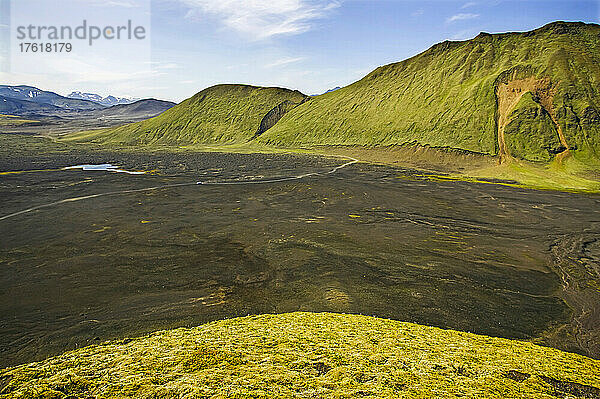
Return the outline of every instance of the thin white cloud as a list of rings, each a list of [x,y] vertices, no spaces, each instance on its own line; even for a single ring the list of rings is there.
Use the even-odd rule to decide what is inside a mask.
[[[411,13],[411,16],[414,17],[422,16],[424,14],[424,10],[423,9],[419,9]]]
[[[463,4],[461,8],[462,9],[464,9],[476,6],[479,3],[475,2],[468,2],[464,4]]]
[[[163,69],[161,70],[168,69],[180,69],[181,67],[179,64],[175,63],[158,63],[154,65],[154,68],[159,69]]]
[[[467,30],[462,30],[458,32],[457,32],[449,38],[450,40],[457,41],[467,40],[473,38],[477,33],[478,32],[471,30],[473,29],[465,29]]]
[[[325,17],[331,11],[341,4],[336,0],[274,0],[270,1],[258,0],[178,0],[191,9],[187,13],[187,18],[199,18],[203,15],[209,15],[214,17],[227,28],[237,32],[251,40],[261,40],[280,35],[293,35],[302,33],[311,29],[314,25],[315,20]]]
[[[459,21],[475,19],[479,17],[479,14],[469,13],[459,13],[449,17],[446,21],[449,23]]]
[[[123,1],[108,1],[103,5],[108,6],[119,7],[132,8],[139,7],[138,5],[131,2]]]
[[[293,58],[287,57],[275,61],[264,66],[268,68],[269,68],[286,65],[294,63],[301,61],[305,59],[304,57],[297,57]]]
[[[111,7],[132,8],[137,8],[147,4],[150,0],[77,0],[88,5],[102,7]]]

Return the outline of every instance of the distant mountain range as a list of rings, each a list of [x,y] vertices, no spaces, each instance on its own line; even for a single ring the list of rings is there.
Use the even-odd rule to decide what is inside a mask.
[[[65,97],[53,92],[41,90],[35,87],[22,85],[16,86],[0,85],[0,113],[21,115],[26,114],[53,114],[57,112],[90,111],[106,108],[104,106],[91,101],[79,99],[73,99]]]
[[[125,117],[138,120],[155,116],[177,104],[171,102],[152,99],[137,100],[120,98],[109,96],[105,98],[94,94],[75,92],[71,93],[70,97],[65,97],[53,92],[42,90],[35,87],[22,85],[16,86],[0,85],[0,114],[35,117],[98,118],[108,119]],[[100,99],[106,103],[116,102],[112,105],[104,105],[90,99],[93,98]],[[86,98],[72,98],[79,95]]]
[[[323,93],[319,94],[313,94],[309,96],[314,97],[325,94],[341,89],[341,87],[337,86],[335,88],[329,89]]]
[[[110,95],[106,97],[103,97],[97,94],[91,93],[85,93],[78,91],[74,91],[66,97],[73,99],[85,100],[92,101],[105,106],[111,106],[123,104],[130,104],[140,100],[140,98],[135,98],[117,97]]]

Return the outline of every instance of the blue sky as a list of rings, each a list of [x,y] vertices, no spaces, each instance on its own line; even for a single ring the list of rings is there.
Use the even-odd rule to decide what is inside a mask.
[[[499,1],[333,0],[151,0],[151,72],[128,79],[119,74],[112,82],[109,74],[97,81],[91,72],[77,77],[71,76],[63,69],[59,78],[46,68],[45,72],[37,74],[21,74],[17,71],[0,76],[0,80],[9,83],[29,83],[66,94],[72,90],[92,91],[107,94],[162,98],[180,101],[211,85],[219,83],[242,83],[288,87],[309,94],[319,93],[336,86],[342,86],[359,79],[377,66],[408,58],[443,40],[462,40],[474,37],[481,31],[497,32],[530,30],[556,20],[598,22],[600,1],[554,0]],[[126,7],[132,0],[87,0],[113,8]],[[116,73],[126,63],[113,62],[112,68]]]

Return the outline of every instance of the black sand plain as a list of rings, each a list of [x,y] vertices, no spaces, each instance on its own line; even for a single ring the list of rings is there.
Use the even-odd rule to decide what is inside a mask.
[[[599,195],[532,190],[447,180],[419,171],[359,163],[325,174],[347,160],[306,155],[123,151],[54,143],[41,137],[0,133],[0,367],[35,361],[67,350],[103,341],[139,335],[153,330],[201,324],[208,321],[258,313],[275,313],[301,310],[358,313],[502,337],[524,339],[596,357],[600,357],[600,199]],[[97,171],[61,170],[69,165],[110,163],[127,170],[149,172],[142,175]],[[321,172],[301,179],[257,184],[194,184],[276,179]],[[59,201],[97,195],[104,195],[49,205]],[[40,206],[37,210],[7,217],[20,211]]]

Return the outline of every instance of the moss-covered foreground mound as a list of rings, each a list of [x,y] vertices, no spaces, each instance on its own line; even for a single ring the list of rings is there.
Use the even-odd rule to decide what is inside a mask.
[[[415,397],[540,398],[577,397],[600,398],[600,361],[527,343],[364,316],[321,313],[290,313],[292,314],[252,316],[210,323],[199,327],[157,332],[142,338],[108,342],[101,345],[88,347],[40,362],[4,370],[0,374],[0,398],[114,398],[119,397],[154,398],[273,398],[376,397],[380,398]]]

